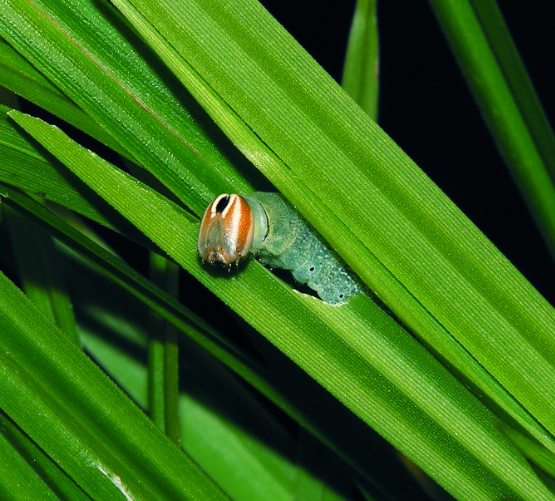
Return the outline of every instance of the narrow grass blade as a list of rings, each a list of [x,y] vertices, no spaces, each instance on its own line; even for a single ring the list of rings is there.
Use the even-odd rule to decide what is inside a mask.
[[[2,500],[17,500],[26,501],[30,499],[50,500],[69,499],[77,501],[87,501],[91,499],[76,483],[61,470],[57,464],[8,419],[5,413],[0,413],[0,445],[1,455],[0,468],[2,472],[0,476],[0,491]]]
[[[59,256],[56,251],[52,236],[47,234],[43,229],[23,217],[11,209],[7,209],[3,213],[8,224],[10,233],[10,240],[24,290],[29,297],[50,320],[56,325],[78,346],[80,345],[72,305],[65,286],[65,281]]]
[[[430,3],[497,145],[553,256],[555,256],[555,137],[495,0],[439,1],[431,0]]]
[[[379,56],[378,33],[376,11],[376,0],[357,0],[349,40],[343,73],[342,86],[347,93],[361,106],[372,119],[377,121],[378,111],[379,78]]]
[[[129,153],[124,150],[116,141],[61,92],[18,53],[4,41],[0,39],[0,85],[20,96],[41,107],[106,145],[124,156],[130,157]]]

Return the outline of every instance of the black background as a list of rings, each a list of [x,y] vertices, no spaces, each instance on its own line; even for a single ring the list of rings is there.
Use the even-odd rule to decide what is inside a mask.
[[[380,91],[379,124],[488,237],[551,303],[555,305],[555,266],[496,148],[427,2],[410,0],[396,1],[378,1],[378,18],[380,38]],[[276,0],[262,0],[264,5],[335,80],[340,81],[349,30],[355,1],[335,1],[299,0],[293,3]],[[498,1],[499,5],[549,118],[555,115],[555,98],[553,90],[555,59],[554,9],[549,2],[528,2]]]

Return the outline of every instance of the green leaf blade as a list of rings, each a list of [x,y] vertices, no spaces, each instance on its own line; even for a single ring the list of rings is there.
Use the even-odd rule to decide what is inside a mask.
[[[555,252],[555,186],[555,136],[497,5],[493,0],[474,0],[467,2],[430,2],[432,7],[502,156],[513,177],[553,256]]]
[[[366,112],[372,119],[377,120],[378,110],[378,97],[379,55],[376,4],[376,0],[357,0],[347,50],[343,73],[342,86],[345,90]]]

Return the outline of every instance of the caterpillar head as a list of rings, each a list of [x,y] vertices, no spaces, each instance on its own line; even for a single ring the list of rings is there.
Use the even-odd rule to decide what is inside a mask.
[[[235,194],[222,194],[212,201],[204,213],[201,223],[198,242],[198,251],[202,261],[207,261],[211,264],[219,263],[228,266],[241,260],[252,250],[257,250],[261,247],[267,225],[266,215],[258,202],[250,203],[240,196]]]
[[[203,216],[200,227],[198,243],[198,251],[202,261],[207,261],[211,264],[220,263],[224,265],[231,265],[247,255],[251,247],[254,231],[254,223],[252,213],[248,204],[242,197],[234,194],[222,194],[210,203]]]

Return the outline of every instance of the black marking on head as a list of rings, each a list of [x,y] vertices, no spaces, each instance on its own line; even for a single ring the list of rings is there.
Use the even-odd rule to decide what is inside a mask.
[[[219,200],[217,205],[216,208],[216,213],[221,213],[225,210],[228,205],[230,200],[230,195],[223,197]]]

